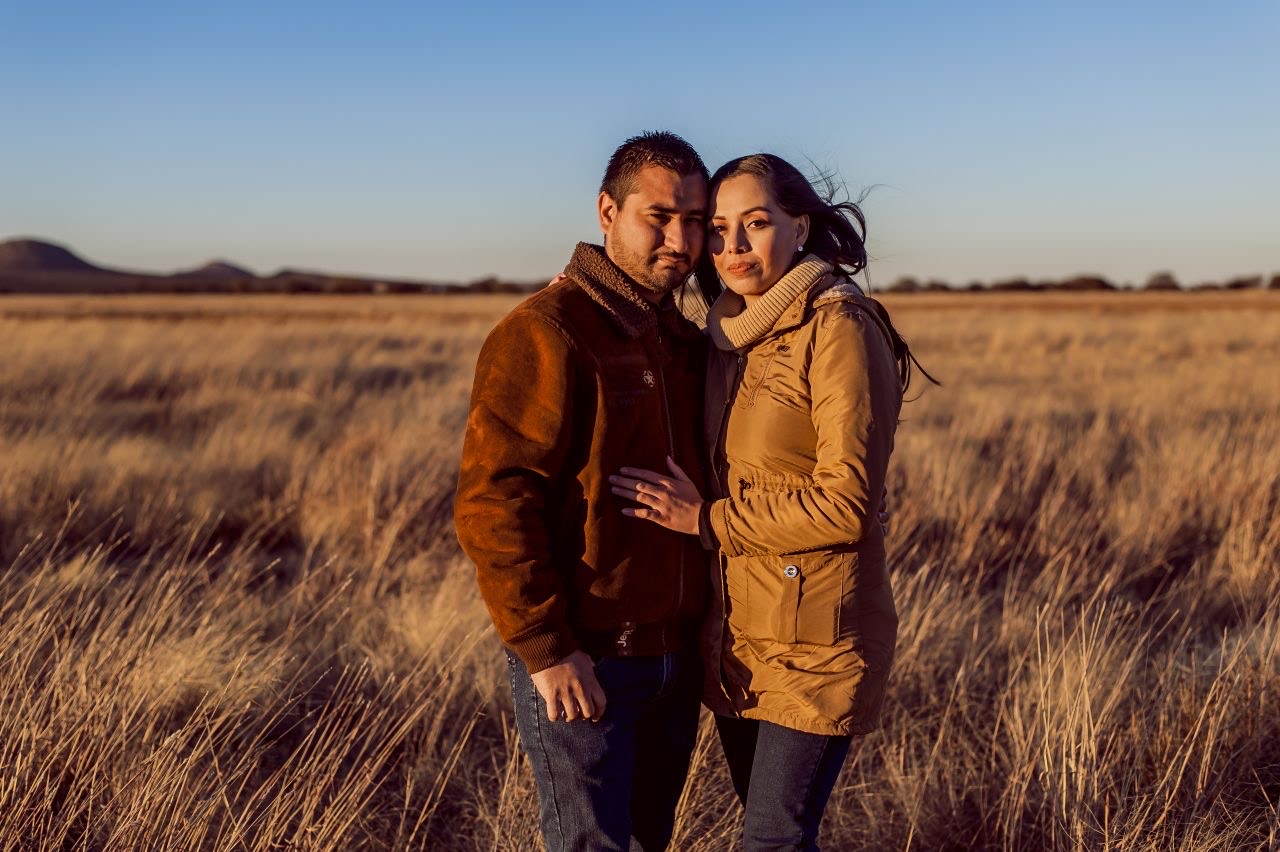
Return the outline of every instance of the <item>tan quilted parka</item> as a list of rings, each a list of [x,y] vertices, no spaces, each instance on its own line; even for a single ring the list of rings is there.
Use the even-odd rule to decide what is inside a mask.
[[[810,256],[746,310],[741,297],[727,291],[711,310],[708,329],[716,346],[708,370],[706,425],[717,494],[707,513],[719,550],[703,644],[706,673],[705,703],[715,712],[767,721],[818,734],[863,734],[877,725],[895,645],[897,617],[886,567],[883,531],[877,517],[903,394],[889,336],[861,291],[824,262]]]

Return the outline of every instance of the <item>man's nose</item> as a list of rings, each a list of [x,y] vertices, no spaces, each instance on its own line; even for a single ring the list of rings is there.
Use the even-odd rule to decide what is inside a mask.
[[[665,230],[665,246],[672,251],[681,254],[686,254],[688,250],[688,242],[684,226],[680,221],[674,221],[667,226]]]

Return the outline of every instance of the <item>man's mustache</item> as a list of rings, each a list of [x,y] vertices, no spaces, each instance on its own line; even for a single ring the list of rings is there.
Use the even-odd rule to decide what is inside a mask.
[[[666,259],[691,263],[691,259],[688,254],[671,252],[659,252],[654,255],[654,261]]]

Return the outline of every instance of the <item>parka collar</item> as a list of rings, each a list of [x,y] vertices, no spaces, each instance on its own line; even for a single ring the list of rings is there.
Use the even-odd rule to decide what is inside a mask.
[[[809,254],[777,282],[748,309],[742,297],[727,289],[721,293],[709,311],[707,322],[708,331],[716,347],[724,351],[740,350],[771,334],[786,330],[803,323],[810,293],[824,289],[835,280],[831,275],[833,267],[829,263]]]

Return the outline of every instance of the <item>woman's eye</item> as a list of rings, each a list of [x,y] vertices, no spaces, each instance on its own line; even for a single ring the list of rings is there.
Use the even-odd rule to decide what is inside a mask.
[[[718,234],[716,235],[723,234],[727,230],[726,226],[717,224],[712,224],[710,228],[711,233]]]
[[[748,227],[754,228],[758,229],[762,227],[767,227],[770,223],[766,220],[754,220],[748,223]]]

